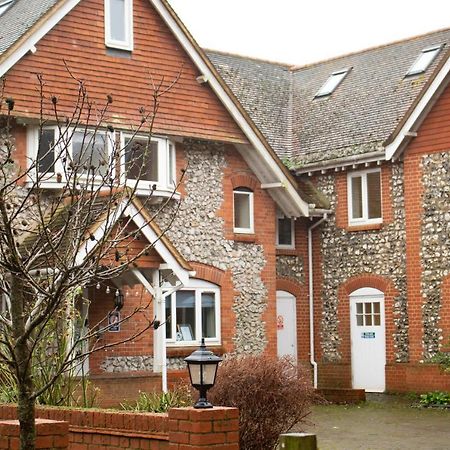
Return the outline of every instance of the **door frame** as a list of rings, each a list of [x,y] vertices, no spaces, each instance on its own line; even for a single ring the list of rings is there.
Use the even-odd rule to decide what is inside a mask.
[[[350,349],[351,371],[351,377],[352,387],[354,387],[354,359],[356,356],[354,349],[354,344],[353,333],[357,331],[353,329],[356,325],[356,317],[355,304],[359,301],[363,302],[369,300],[380,302],[380,317],[384,338],[384,369],[383,390],[377,391],[367,391],[370,392],[384,392],[386,388],[386,372],[387,354],[386,331],[385,297],[385,293],[378,289],[369,287],[364,287],[356,290],[349,294],[349,312],[350,318],[349,322],[350,328]]]
[[[292,301],[293,310],[294,328],[293,326],[294,331],[293,331],[295,363],[297,363],[298,359],[298,353],[297,330],[297,299],[295,295],[287,291],[281,289],[276,291],[276,315],[278,318],[278,302],[279,298],[284,299],[288,299]],[[278,351],[278,329],[277,332],[277,355],[279,358]]]

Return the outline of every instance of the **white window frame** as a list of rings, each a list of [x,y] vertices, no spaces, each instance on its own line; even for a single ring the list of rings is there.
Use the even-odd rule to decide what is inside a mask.
[[[249,189],[243,186],[242,187],[234,188],[233,191],[233,229],[234,233],[245,234],[254,234],[254,192],[250,190],[239,190],[242,189]],[[235,195],[245,195],[249,197],[249,216],[250,214],[249,221],[250,226],[251,227],[247,228],[235,227]]]
[[[158,191],[173,191],[176,185],[176,147],[174,142],[167,138],[152,136],[150,141],[158,143],[158,166],[157,170],[158,176],[158,180],[151,181],[145,180],[139,180],[138,184],[136,187],[137,180],[129,179],[126,177],[125,140],[134,138],[139,139],[148,139],[147,135],[121,132],[120,137],[121,154],[120,163],[121,183],[133,188],[137,188],[137,195],[148,195],[153,192],[152,186],[156,184]],[[172,157],[173,164],[170,168],[170,161]]]
[[[105,134],[108,148],[108,153],[111,158],[113,151],[114,133],[104,129],[100,129],[96,130],[92,128],[85,129],[81,128],[76,129],[72,128],[60,128],[57,126],[45,126],[42,130],[54,130],[55,136],[55,153],[54,172],[49,172],[48,175],[41,180],[43,188],[53,186],[51,185],[61,184],[57,182],[57,174],[61,174],[63,181],[65,172],[62,160],[57,157],[61,150],[61,146],[67,145],[67,151],[73,156],[72,147],[72,140],[67,141],[75,132]],[[29,160],[29,168],[33,163],[37,163],[39,144],[39,133],[40,131],[38,127],[29,127],[27,131],[27,152]],[[80,179],[83,180],[91,179],[91,176],[84,174],[80,174]],[[35,168],[28,174],[33,181],[35,173]],[[112,176],[115,177],[115,168],[113,165]],[[95,178],[101,179],[99,175]],[[46,182],[50,184],[47,187]],[[107,163],[112,164],[111,161]]]
[[[315,98],[323,97],[331,95],[343,81],[346,77],[350,70],[350,68],[345,68],[334,72],[331,74],[315,95]]]
[[[281,211],[277,211],[276,220],[276,247],[280,249],[295,249],[295,221],[293,217],[289,218],[284,215]],[[280,244],[279,241],[279,220],[282,219],[290,219],[291,227],[291,244],[287,245],[288,244]]]
[[[119,49],[121,50],[132,51],[134,46],[133,40],[133,0],[125,0],[125,15],[124,19],[125,27],[125,40],[123,41],[114,40],[111,36],[110,21],[110,0],[105,0],[104,4],[105,30],[105,44],[107,47]]]
[[[347,180],[348,217],[349,225],[378,224],[383,222],[382,214],[383,210],[382,186],[381,169],[379,168],[348,173]],[[367,174],[376,172],[380,174],[380,194],[381,216],[382,217],[369,219],[368,216],[368,201],[367,178]],[[352,178],[361,177],[362,181],[362,218],[353,218],[352,215],[353,207],[352,184]]]
[[[423,73],[426,71],[433,62],[439,53],[442,48],[442,43],[441,45],[437,45],[423,49],[419,55],[409,69],[405,76],[411,76]],[[428,53],[432,53],[431,57],[425,65],[421,62],[426,58]]]
[[[170,323],[172,334],[172,338],[166,338],[166,343],[168,347],[173,347],[192,346],[200,344],[202,332],[201,313],[201,297],[203,293],[210,293],[215,295],[215,314],[216,336],[213,338],[205,338],[205,342],[214,345],[219,345],[221,342],[221,321],[220,307],[221,303],[220,292],[220,287],[212,283],[203,280],[195,279],[190,279],[186,285],[166,298],[166,303],[170,302],[171,317],[173,318]],[[177,293],[182,291],[195,291],[195,303],[196,325],[194,340],[188,341],[176,341],[176,297]]]

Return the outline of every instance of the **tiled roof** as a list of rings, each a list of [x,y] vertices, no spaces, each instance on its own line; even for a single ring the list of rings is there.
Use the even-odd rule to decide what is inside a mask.
[[[0,16],[0,56],[14,44],[19,39],[51,8],[60,0],[15,0],[13,4]]]
[[[447,52],[450,41],[450,29],[440,31],[299,68],[287,68],[278,64],[265,62],[208,51],[208,55],[224,79],[281,158],[290,157],[290,167],[348,156],[382,149],[382,143],[389,137],[422,90]],[[425,73],[411,77],[404,77],[408,70],[423,49],[438,44],[446,44]],[[344,68],[352,68],[348,75],[330,97],[314,98],[318,90],[333,72]],[[279,138],[278,133],[283,133],[285,138]]]

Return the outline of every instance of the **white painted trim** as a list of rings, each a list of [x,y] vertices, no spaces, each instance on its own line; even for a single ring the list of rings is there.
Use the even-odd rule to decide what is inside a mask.
[[[124,4],[125,14],[124,18],[125,30],[125,41],[118,41],[111,38],[109,26],[110,22],[110,0],[104,0],[104,21],[105,43],[106,47],[119,49],[129,51],[133,51],[134,44],[133,33],[133,0],[124,0]]]
[[[382,197],[382,187],[381,168],[376,168],[374,169],[370,169],[359,171],[349,172],[347,175],[347,195],[348,217],[348,223],[353,226],[369,224],[378,224],[383,222],[382,211],[383,198]],[[368,216],[368,198],[367,175],[370,173],[380,173],[380,199],[381,217],[369,219]],[[362,217],[354,219],[352,215],[353,207],[352,184],[352,178],[361,177],[362,183]]]
[[[285,184],[286,190],[297,210],[297,214],[307,217],[309,216],[309,208],[307,203],[301,198],[296,189],[271,155],[231,98],[227,93],[201,56],[162,2],[161,0],[149,0],[153,5],[172,31],[201,73],[205,75],[208,80],[210,86],[233,118],[247,137],[261,159],[277,180]]]
[[[375,296],[384,296],[383,292],[375,288],[365,287],[357,289],[349,294],[350,297]]]
[[[238,188],[233,190],[233,232],[241,234],[254,234],[254,193],[251,191],[240,191]],[[244,228],[236,227],[234,222],[235,220],[235,195],[240,195],[244,196],[244,195],[248,197],[249,207],[249,224],[250,224],[249,228]]]
[[[44,36],[82,0],[68,0],[59,7],[57,7],[54,13],[49,15],[45,21],[12,53],[2,62],[0,64],[0,77],[2,76],[22,58],[29,51],[38,43],[40,39]]]
[[[421,116],[441,86],[450,71],[450,57],[449,57],[420,100],[392,142],[386,146],[386,160],[390,160],[395,157],[397,157],[399,152],[403,150],[405,142],[409,138],[408,133],[416,131],[416,129],[420,123]]]

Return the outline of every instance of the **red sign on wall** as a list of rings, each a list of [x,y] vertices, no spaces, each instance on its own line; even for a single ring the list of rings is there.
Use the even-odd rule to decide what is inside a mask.
[[[283,330],[284,328],[284,317],[282,315],[278,315],[277,318],[277,330]]]

